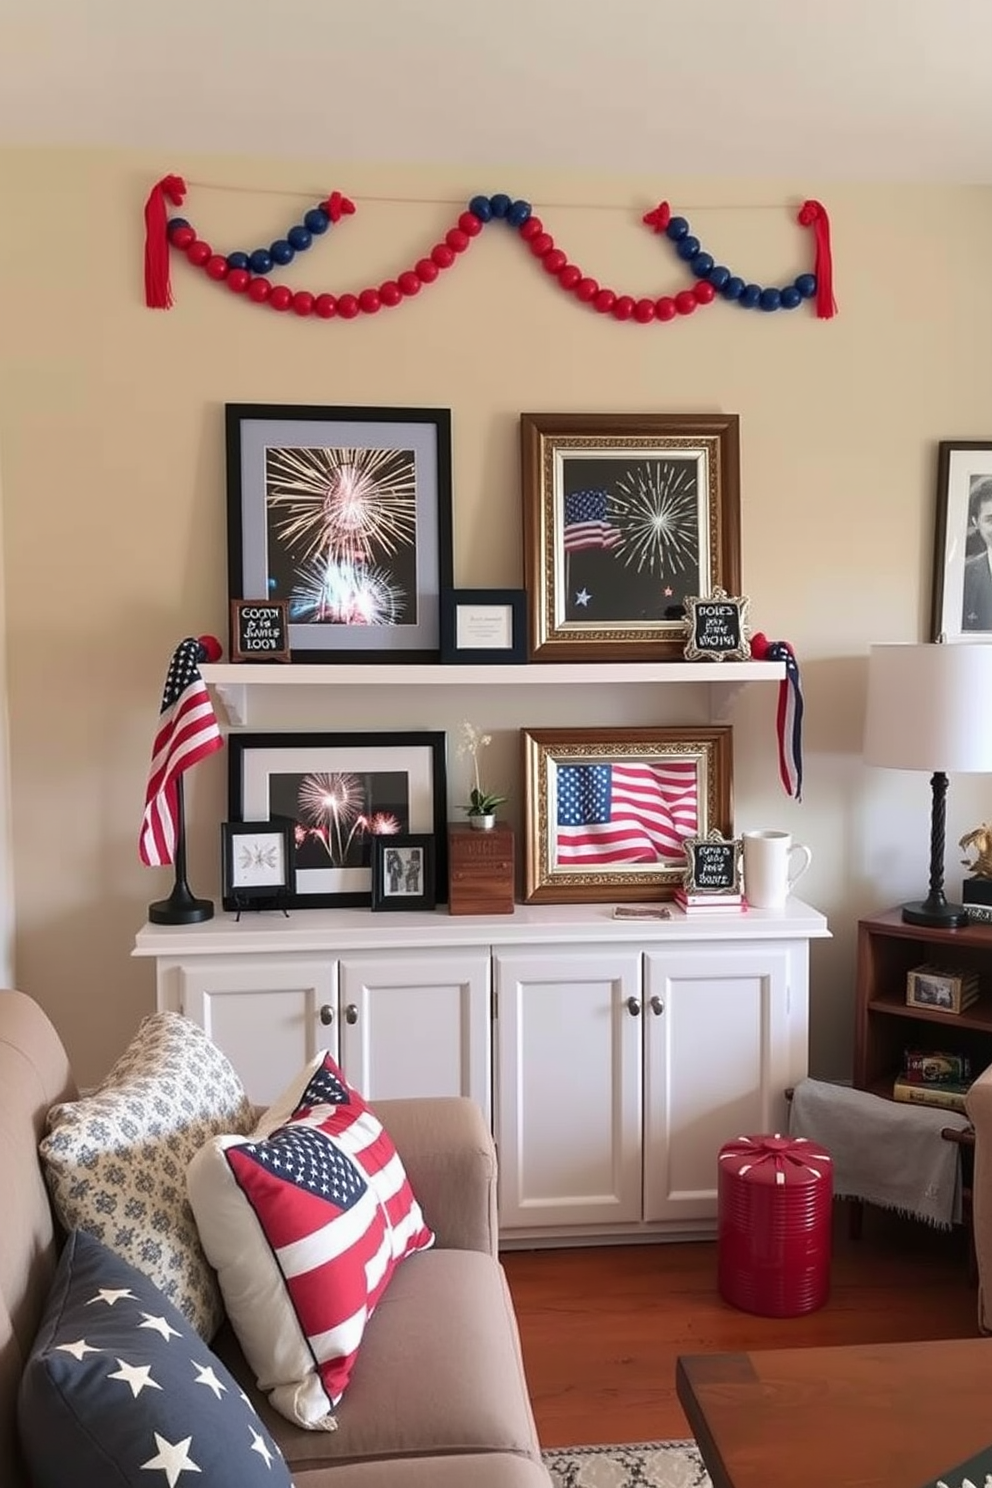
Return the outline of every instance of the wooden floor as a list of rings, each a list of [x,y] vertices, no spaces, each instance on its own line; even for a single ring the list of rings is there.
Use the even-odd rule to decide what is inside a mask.
[[[846,1205],[836,1204],[830,1301],[817,1312],[790,1319],[769,1319],[743,1313],[721,1301],[716,1288],[716,1242],[508,1252],[502,1254],[518,1318],[528,1380],[541,1442],[545,1447],[681,1438],[692,1435],[674,1393],[675,1363],[678,1354],[970,1336],[977,1336],[977,1294],[968,1274],[967,1235],[961,1227],[950,1233],[866,1207],[862,1240],[848,1238]]]

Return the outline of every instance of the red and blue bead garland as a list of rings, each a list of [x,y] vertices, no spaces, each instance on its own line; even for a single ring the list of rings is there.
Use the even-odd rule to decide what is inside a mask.
[[[170,245],[214,280],[253,302],[303,317],[351,319],[394,307],[417,294],[453,264],[490,221],[503,221],[517,232],[551,278],[580,302],[617,320],[645,324],[670,321],[714,302],[717,294],[746,308],[791,309],[816,295],[818,316],[825,319],[835,311],[830,283],[829,225],[821,204],[806,202],[798,218],[801,224],[817,226],[817,273],[802,274],[782,289],[747,283],[704,251],[683,217],[673,217],[666,202],[645,215],[644,222],[669,238],[697,280],[693,287],[655,298],[618,293],[583,273],[556,244],[528,202],[500,194],[473,197],[454,225],[428,254],[394,278],[356,293],[313,293],[270,282],[269,272],[285,266],[356,208],[351,200],[336,191],[304,213],[303,219],[268,246],[218,255],[183,216],[166,220],[166,200],[179,207],[187,189],[181,177],[167,176],[154,187],[146,204],[145,302],[154,309],[171,306],[168,255]]]

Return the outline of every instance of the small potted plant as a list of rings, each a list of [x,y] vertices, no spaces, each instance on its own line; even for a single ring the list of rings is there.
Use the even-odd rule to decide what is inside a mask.
[[[481,780],[479,762],[479,751],[491,743],[491,735],[483,734],[466,720],[461,727],[461,740],[457,752],[459,756],[471,757],[473,774],[473,785],[469,794],[469,802],[464,808],[467,813],[470,827],[477,830],[489,830],[494,827],[496,819],[496,808],[507,801],[507,797],[484,789]]]

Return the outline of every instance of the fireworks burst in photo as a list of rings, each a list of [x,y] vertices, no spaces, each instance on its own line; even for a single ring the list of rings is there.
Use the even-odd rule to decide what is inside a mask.
[[[656,566],[659,578],[666,571],[683,570],[698,561],[698,485],[695,465],[687,461],[655,460],[634,466],[617,481],[610,508],[610,516],[622,533],[623,542],[618,554],[628,567],[636,564],[637,571],[654,573]]]
[[[416,494],[414,457],[411,451],[349,448],[288,448],[269,448],[266,460],[266,503],[276,517],[276,531],[281,541],[304,561],[330,558],[344,564],[365,564],[414,544],[416,533]]]
[[[357,626],[392,626],[401,621],[405,598],[387,569],[329,559],[315,559],[298,571],[299,582],[293,590],[290,602],[292,619]]]
[[[322,841],[332,861],[343,865],[353,839],[367,828],[365,789],[362,779],[355,774],[337,773],[333,774],[313,773],[302,777],[297,796],[298,811],[301,817],[312,825],[311,836]]]

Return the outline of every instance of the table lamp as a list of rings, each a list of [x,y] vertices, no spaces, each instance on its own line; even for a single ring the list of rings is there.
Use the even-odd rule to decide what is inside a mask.
[[[979,643],[941,644],[894,643],[870,646],[864,756],[867,763],[879,767],[930,772],[932,792],[929,893],[924,900],[902,905],[902,919],[908,923],[939,928],[952,928],[968,923],[966,906],[947,902],[942,888],[945,844],[945,808],[949,774],[992,772],[992,645]]]

